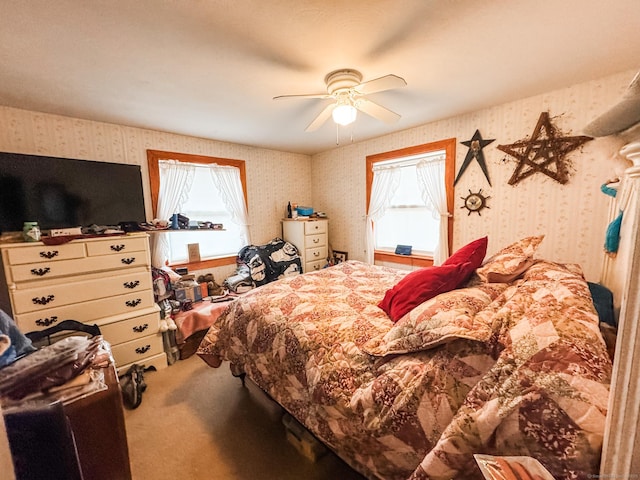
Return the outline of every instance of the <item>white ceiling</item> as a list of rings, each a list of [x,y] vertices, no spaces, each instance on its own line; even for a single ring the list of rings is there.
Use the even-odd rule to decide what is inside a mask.
[[[271,99],[280,94],[326,93],[324,76],[338,68],[354,68],[362,72],[364,81],[392,73],[406,79],[407,87],[373,94],[368,98],[402,115],[401,120],[391,126],[360,113],[353,127],[340,128],[340,144],[358,141],[635,68],[640,68],[640,2],[631,0],[285,0],[0,0],[0,105],[164,131],[279,150],[310,154],[336,147],[336,126],[330,121],[313,133],[303,131],[329,100],[309,99]]]

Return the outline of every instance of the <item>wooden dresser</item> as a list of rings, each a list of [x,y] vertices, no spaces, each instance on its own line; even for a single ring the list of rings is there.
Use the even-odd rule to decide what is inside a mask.
[[[46,245],[42,242],[1,244],[0,251],[2,255],[3,285],[0,294],[0,307],[12,316],[23,333],[46,328],[67,319],[71,319],[98,325],[105,339],[109,342],[119,373],[135,363],[162,368],[167,366],[159,324],[159,308],[154,301],[151,273],[148,235],[144,233],[78,239],[59,245]]]
[[[327,264],[328,250],[328,219],[284,219],[282,223],[283,239],[293,244],[298,248],[302,264],[303,272],[308,272],[321,269]]]

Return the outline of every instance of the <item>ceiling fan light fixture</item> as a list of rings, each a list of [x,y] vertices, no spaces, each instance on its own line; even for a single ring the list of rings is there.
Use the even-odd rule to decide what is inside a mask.
[[[357,114],[357,109],[353,105],[349,104],[339,104],[332,110],[332,117],[335,123],[344,126],[348,125],[352,123],[356,120]]]
[[[330,72],[324,79],[327,86],[327,93],[319,93],[292,95],[282,95],[274,97],[274,99],[289,97],[329,99],[336,100],[324,108],[307,127],[305,131],[310,132],[315,131],[328,120],[330,116],[337,125],[347,126],[355,122],[359,110],[376,119],[389,123],[397,121],[400,115],[366,98],[366,95],[406,86],[406,82],[403,78],[390,74],[367,81],[362,83],[362,74],[356,70],[350,69],[343,69]]]

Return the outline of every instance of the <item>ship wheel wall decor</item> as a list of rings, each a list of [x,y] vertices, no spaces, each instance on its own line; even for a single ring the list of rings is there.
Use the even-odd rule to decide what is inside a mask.
[[[460,198],[464,200],[464,204],[459,208],[466,208],[468,211],[468,216],[472,213],[478,213],[479,216],[481,216],[480,211],[485,208],[490,208],[486,203],[487,199],[491,198],[490,196],[486,196],[482,194],[482,189],[475,193],[473,193],[469,188],[469,195]]]

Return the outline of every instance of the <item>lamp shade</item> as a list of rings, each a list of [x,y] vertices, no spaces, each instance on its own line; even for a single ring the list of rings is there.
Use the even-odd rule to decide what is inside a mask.
[[[335,123],[344,126],[348,125],[352,123],[356,120],[357,113],[357,109],[353,105],[347,104],[338,104],[334,109],[332,113],[332,117]]]

